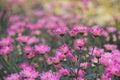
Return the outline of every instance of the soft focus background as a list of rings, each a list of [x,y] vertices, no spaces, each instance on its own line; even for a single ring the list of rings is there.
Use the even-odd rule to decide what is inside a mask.
[[[79,24],[81,23],[86,24],[92,26],[90,25],[96,24],[101,26],[110,25],[117,25],[115,26],[120,27],[120,8],[120,0],[33,0],[35,1],[31,0],[0,0],[0,32],[3,33],[5,29],[8,25],[7,24],[8,19],[7,19],[10,15],[17,14],[23,15],[23,16],[32,14],[35,11],[37,11],[39,15],[40,10],[45,12],[44,14],[48,15],[52,14],[65,16],[66,20],[68,18],[74,17],[70,20],[73,21],[74,21],[75,18],[80,18],[80,20]],[[77,21],[76,23],[78,24]]]

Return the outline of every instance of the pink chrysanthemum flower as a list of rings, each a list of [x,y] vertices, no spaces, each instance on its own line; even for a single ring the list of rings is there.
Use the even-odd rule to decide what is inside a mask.
[[[110,53],[104,53],[102,56],[101,54],[100,63],[106,66],[110,65],[114,63],[113,59],[112,61],[113,55]]]
[[[3,46],[0,50],[0,55],[4,55],[11,54],[9,53],[13,51],[13,46],[11,45],[7,46]]]
[[[35,69],[33,66],[30,66],[23,68],[24,69],[20,72],[20,76],[24,78],[31,79],[36,79],[37,78],[39,74]]]
[[[74,71],[76,75],[77,73],[78,72],[78,77],[84,77],[86,73],[85,72],[85,71],[80,69],[79,72],[78,69],[75,69]]]
[[[107,72],[109,72],[114,75],[119,76],[120,76],[120,64],[116,63],[112,64],[107,67]]]
[[[47,54],[50,50],[51,48],[46,44],[39,44],[41,45],[36,45],[35,47],[35,51],[39,53],[40,54]]]
[[[106,50],[110,51],[115,50],[117,49],[117,45],[113,44],[105,44],[104,46]]]
[[[31,58],[35,56],[33,48],[29,46],[25,46],[24,49],[24,56],[28,58]]]
[[[29,63],[28,62],[24,62],[22,63],[18,66],[22,69],[26,69],[24,68],[29,67]]]
[[[89,28],[85,26],[81,25],[82,26],[76,26],[72,28],[72,29],[69,33],[71,37],[74,37],[79,33],[83,34],[88,32]]]
[[[54,61],[54,58],[52,57],[48,57],[47,60],[48,65],[52,65]]]
[[[7,46],[12,44],[13,40],[12,38],[8,37],[7,38],[3,38],[0,42],[0,46]]]
[[[30,37],[27,42],[27,44],[31,45],[30,44],[38,43],[40,41],[39,38],[34,37]]]
[[[89,65],[89,63],[87,62],[82,62],[84,63],[80,63],[80,67],[83,69],[87,69]]]
[[[104,73],[103,73],[101,77],[101,80],[111,80],[112,74],[108,72]]]
[[[59,51],[63,53],[64,54],[68,53],[69,49],[68,45],[66,44],[62,45],[59,49]]]
[[[18,38],[17,36],[17,41],[19,41],[21,43],[25,43],[29,40],[30,36],[19,36]]]
[[[109,33],[112,33],[116,31],[117,30],[116,27],[112,26],[110,26],[106,27],[106,28]]]
[[[50,72],[44,72],[40,73],[40,76],[41,80],[60,80],[61,75],[59,74],[61,73],[56,72],[52,72],[48,71]]]
[[[74,43],[74,47],[77,51],[78,50],[82,49],[87,41],[87,39],[86,38],[82,38],[80,39],[76,39]]]
[[[59,71],[59,73],[60,73],[64,76],[68,76],[70,73],[68,69],[61,68]]]
[[[65,35],[68,31],[68,28],[66,27],[58,27],[58,28],[54,30],[54,33],[60,36],[64,36],[64,33]]]
[[[59,61],[64,59],[66,56],[65,54],[59,51],[56,51],[56,58],[60,60]]]
[[[100,36],[104,34],[104,29],[97,26],[93,26],[89,31],[91,33],[95,36]]]
[[[12,25],[7,29],[8,35],[13,36],[17,34],[15,33],[21,33],[25,31],[25,27],[23,26],[25,26],[25,22],[24,21],[20,21],[18,22],[17,22]]]
[[[93,48],[95,49],[91,48],[89,54],[94,56],[95,57],[100,57],[103,53],[104,55],[104,49],[100,49],[97,47]]]
[[[9,75],[4,79],[7,80],[21,80],[21,78],[19,74],[15,73]]]

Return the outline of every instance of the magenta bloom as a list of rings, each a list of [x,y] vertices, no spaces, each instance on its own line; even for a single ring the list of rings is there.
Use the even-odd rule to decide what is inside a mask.
[[[11,45],[9,46],[3,46],[0,50],[0,55],[4,55],[11,54],[9,53],[13,51],[13,46]]]
[[[101,57],[102,54],[104,54],[104,49],[100,49],[97,47],[95,47],[93,51],[93,48],[91,48],[89,54],[94,56],[95,57]]]
[[[102,80],[111,80],[112,74],[108,72],[104,73],[103,72],[101,79]]]
[[[20,64],[19,67],[19,68],[24,69],[27,67],[29,67],[29,63],[28,62],[24,62]]]
[[[87,41],[87,39],[86,38],[82,38],[80,39],[76,39],[74,43],[74,48],[77,50],[79,50],[84,47],[84,46]]]
[[[33,48],[29,46],[25,46],[24,49],[24,56],[28,58],[31,58],[35,56]]]
[[[27,42],[27,44],[30,44],[28,45],[38,43],[40,41],[39,38],[34,37],[30,37]]]
[[[93,26],[89,31],[91,33],[95,36],[100,36],[104,34],[104,29],[97,26]]]
[[[84,77],[85,75],[86,74],[84,70],[79,70],[78,73],[78,77]],[[74,71],[76,75],[77,74],[77,70],[79,69],[75,69]]]
[[[83,69],[87,69],[89,65],[89,63],[87,62],[82,62],[84,63],[80,63],[80,67]]]
[[[102,55],[100,59],[100,63],[106,66],[110,65],[115,62],[112,60],[113,56],[111,53],[106,53]]]
[[[34,80],[38,77],[39,73],[37,72],[33,66],[27,66],[29,67],[25,67],[20,73],[20,76],[27,79],[27,80],[31,79],[35,79]]]
[[[52,65],[54,61],[54,58],[52,57],[48,57],[47,60],[48,65]]]
[[[21,16],[19,15],[13,15],[11,16],[10,16],[8,21],[12,23],[13,23],[20,20],[21,18]]]
[[[110,26],[106,27],[106,28],[109,33],[112,33],[116,31],[117,30],[116,27],[112,26]]]
[[[21,33],[25,31],[25,27],[23,26],[25,26],[25,22],[21,21],[20,21],[18,22],[17,22],[12,25],[7,29],[8,35],[13,36],[17,34],[15,33]]]
[[[60,73],[65,76],[69,75],[70,73],[68,69],[61,68],[59,71],[59,73]]]
[[[8,38],[3,38],[0,42],[0,46],[7,46],[12,44],[14,40],[10,37],[6,37]]]
[[[111,51],[112,50],[116,50],[117,49],[117,45],[113,44],[105,44],[104,46],[106,50]]]
[[[79,26],[77,26],[73,27],[71,31],[69,33],[71,37],[74,37],[79,33],[83,34],[88,32],[89,28],[83,25]]]
[[[40,73],[40,76],[41,80],[60,80],[61,75],[59,75],[61,74],[57,72],[53,72],[49,71],[50,72],[44,72]]]
[[[21,43],[25,43],[29,40],[30,36],[19,36],[18,38],[17,36],[17,41],[19,41]]]
[[[50,29],[55,29],[57,26],[58,25],[54,22],[50,22],[46,24],[45,28]]]
[[[56,51],[56,58],[60,60],[62,60],[67,56],[65,54],[59,51]]]
[[[19,74],[15,73],[9,75],[4,79],[7,80],[21,80],[21,78]]]
[[[68,45],[65,44],[63,45],[59,48],[59,51],[63,53],[63,54],[67,54],[69,50],[69,49]]]
[[[78,32],[76,33],[84,33],[88,32],[89,28],[83,25],[79,26],[72,27],[74,28],[71,30],[76,31]]]
[[[35,47],[35,51],[39,53],[40,54],[47,54],[50,50],[51,48],[46,44],[39,44],[41,45],[36,45]]]
[[[59,27],[55,29],[54,32],[56,34],[60,36],[62,36],[68,32],[68,28],[66,27]]]
[[[98,63],[98,60],[95,56],[91,61],[94,63]]]
[[[120,76],[120,64],[116,63],[115,63],[113,64],[112,64],[107,67],[107,71],[114,75],[119,76]]]

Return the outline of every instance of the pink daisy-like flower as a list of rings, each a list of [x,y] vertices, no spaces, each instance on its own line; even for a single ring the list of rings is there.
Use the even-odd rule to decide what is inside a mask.
[[[39,74],[35,69],[33,66],[28,66],[24,68],[23,69],[20,73],[20,76],[24,78],[30,79],[34,79],[35,80],[39,75]]]
[[[20,75],[16,73],[13,73],[9,75],[4,79],[7,80],[21,80],[21,79]]]
[[[41,45],[36,45],[35,47],[35,51],[39,53],[40,54],[47,54],[50,50],[51,48],[46,44],[39,44]]]
[[[5,55],[10,54],[11,51],[12,53],[13,47],[12,45],[9,46],[3,46],[0,50],[0,55]]]
[[[21,43],[25,43],[29,40],[30,36],[19,36],[19,38],[18,36],[16,40],[20,42]]]
[[[35,54],[33,48],[29,46],[25,46],[24,49],[24,56],[28,58],[31,58],[35,56]]]
[[[55,29],[54,32],[56,34],[60,36],[62,36],[68,32],[68,28],[66,27],[59,27]]]
[[[87,39],[85,38],[79,38],[81,39],[76,39],[74,43],[74,48],[77,50],[79,50],[84,47],[84,46],[87,41]]]
[[[62,45],[59,49],[59,51],[65,54],[68,53],[69,49],[68,45],[66,44]]]
[[[89,28],[83,25],[79,26],[77,26],[73,27],[71,31],[69,33],[71,37],[74,37],[79,33],[83,34],[88,32],[89,30]]]
[[[110,26],[106,27],[106,28],[109,33],[112,33],[116,31],[117,30],[116,27],[112,26]]]
[[[84,63],[80,63],[80,67],[83,69],[87,69],[89,65],[89,63],[87,62],[82,62]]]
[[[95,36],[100,36],[104,34],[104,29],[97,26],[93,26],[89,31],[91,33]]]
[[[13,40],[11,37],[6,37],[8,38],[3,38],[0,42],[0,46],[7,46],[12,44]]]
[[[59,70],[60,73],[65,76],[69,75],[69,73],[70,73],[68,69],[65,69],[63,68]]]
[[[113,44],[105,44],[104,46],[106,50],[112,51],[110,50],[116,50],[117,49],[117,45]]]
[[[99,49],[99,48],[95,46],[94,50],[92,47],[90,50],[89,54],[94,56],[95,57],[100,57],[103,53],[104,55],[104,49]]]
[[[61,75],[59,75],[61,74],[57,72],[53,72],[49,71],[50,72],[44,72],[40,73],[40,76],[41,80],[60,80]]]
[[[110,65],[114,63],[113,59],[112,61],[113,55],[110,53],[103,53],[105,54],[101,55],[101,57],[99,61],[100,61],[100,63],[106,66]]]
[[[120,64],[116,63],[112,64],[107,67],[107,72],[109,72],[114,75],[119,76],[120,76]]]

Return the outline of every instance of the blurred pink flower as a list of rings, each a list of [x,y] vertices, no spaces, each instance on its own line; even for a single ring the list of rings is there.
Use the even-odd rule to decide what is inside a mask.
[[[93,34],[95,36],[100,36],[104,34],[104,29],[99,27],[100,26],[92,26],[94,27],[90,28],[89,32]]]
[[[81,39],[76,39],[74,43],[74,48],[77,50],[79,50],[83,48],[85,44],[86,42],[87,44],[87,39],[85,38],[79,38]]]
[[[83,69],[87,69],[89,67],[89,63],[87,62],[82,62],[81,64],[80,62],[80,67]]]
[[[116,63],[112,64],[107,67],[107,72],[109,72],[113,75],[120,76],[120,64]]]
[[[104,49],[99,49],[99,48],[95,46],[93,50],[93,48],[91,48],[89,54],[94,56],[95,57],[99,58],[99,56],[100,58],[103,53],[104,55]]]
[[[117,30],[115,26],[107,26],[106,28],[109,33],[112,33],[116,31]]]
[[[21,78],[19,74],[17,73],[13,73],[9,75],[4,79],[7,80],[21,80]]]
[[[20,76],[27,79],[34,79],[35,80],[39,75],[39,74],[35,69],[33,66],[28,66],[24,68],[23,69],[20,73]]]
[[[60,73],[64,76],[68,76],[70,73],[68,69],[62,68],[59,70],[59,74]]]
[[[113,44],[105,44],[104,46],[106,50],[111,51],[117,49],[117,45]]]
[[[41,45],[36,45],[35,47],[35,51],[39,53],[37,54],[47,54],[50,50],[51,48],[46,44],[39,44]]]
[[[0,55],[6,55],[11,54],[9,53],[13,51],[13,46],[11,45],[7,46],[3,46],[0,50]]]
[[[40,76],[41,80],[60,80],[61,75],[59,75],[61,74],[57,72],[53,72],[49,71],[50,72],[44,72],[40,73]]]
[[[100,63],[106,66],[110,65],[115,62],[112,60],[113,55],[110,53],[104,53],[102,56],[101,54]]]
[[[8,38],[2,38],[4,39],[0,40],[0,46],[7,46],[12,44],[14,40],[10,37],[6,37]]]
[[[35,56],[35,54],[33,48],[29,46],[25,46],[24,49],[24,56],[28,58],[31,58]]]
[[[68,28],[66,27],[59,27],[55,29],[54,32],[56,35],[62,36],[68,32]]]

